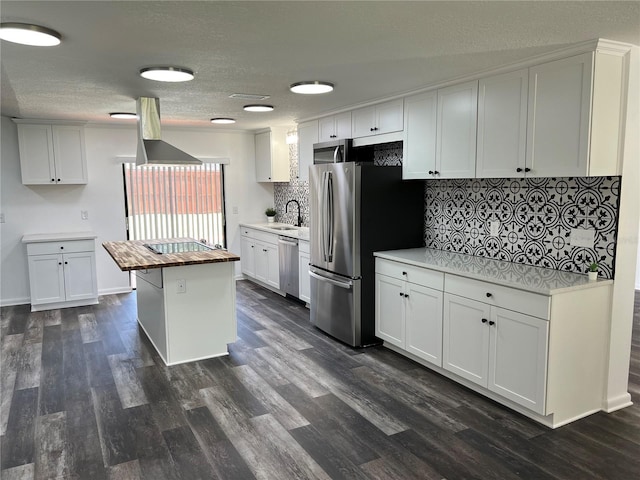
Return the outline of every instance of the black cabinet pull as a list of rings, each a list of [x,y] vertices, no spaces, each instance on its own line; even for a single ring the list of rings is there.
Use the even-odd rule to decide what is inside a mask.
[[[59,248],[62,250],[65,248],[62,246]]]
[[[532,170],[529,168],[525,168],[525,172],[529,172]]]
[[[61,182],[61,179],[59,178],[56,180],[59,182]]]
[[[401,291],[399,294],[402,298],[404,295]]]
[[[52,177],[51,182],[55,182],[55,179],[53,178]]]
[[[482,323],[487,323],[488,320],[485,318],[483,318],[481,319]]]
[[[405,272],[404,270],[402,273],[403,276],[406,276],[407,274],[406,270]]]
[[[405,298],[409,298],[409,294],[405,294],[404,296]]]
[[[495,322],[493,321],[489,321],[489,325],[491,326],[495,325]]]
[[[487,298],[491,298],[492,296],[492,294],[488,292],[487,291],[486,296]]]
[[[62,265],[62,262],[59,262],[58,265]]]
[[[68,263],[68,261],[65,261],[64,264],[67,265]]]
[[[371,126],[370,131],[374,131],[374,128],[372,127]]]
[[[439,171],[434,171],[434,173],[433,171],[434,175],[439,175]]]
[[[433,175],[434,173],[431,169],[430,171],[429,169],[428,174]]]
[[[524,170],[522,168],[518,167],[516,170],[516,172],[521,172]]]

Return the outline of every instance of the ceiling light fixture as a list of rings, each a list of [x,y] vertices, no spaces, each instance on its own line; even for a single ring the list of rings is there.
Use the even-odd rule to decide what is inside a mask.
[[[219,117],[217,118],[212,118],[210,121],[215,124],[231,124],[236,123],[236,120],[232,118]]]
[[[334,87],[332,83],[320,81],[301,81],[293,84],[289,86],[291,92],[301,94],[320,94],[327,93],[333,91]]]
[[[185,68],[166,66],[159,66],[157,67],[150,67],[141,69],[139,73],[144,78],[157,81],[168,82],[180,82],[189,81],[194,78],[194,71]]]
[[[113,112],[109,114],[111,118],[122,119],[135,119],[137,118],[137,114],[133,113],[121,112]]]
[[[61,35],[55,31],[42,26],[20,23],[2,23],[0,26],[0,38],[15,43],[32,46],[55,46],[61,44]]]
[[[250,105],[246,105],[242,108],[246,111],[253,112],[269,112],[274,110],[274,108],[272,105],[258,104],[254,104]]]

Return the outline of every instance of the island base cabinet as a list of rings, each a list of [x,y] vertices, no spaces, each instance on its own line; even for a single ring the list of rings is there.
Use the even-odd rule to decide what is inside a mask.
[[[229,354],[227,344],[235,342],[237,329],[235,304],[236,296],[235,290],[234,267],[232,261],[208,264],[179,266],[135,272],[140,280],[138,287],[138,320],[167,366]]]

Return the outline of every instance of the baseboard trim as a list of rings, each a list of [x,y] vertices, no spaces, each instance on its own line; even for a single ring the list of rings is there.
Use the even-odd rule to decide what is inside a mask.
[[[134,290],[129,286],[127,287],[119,287],[104,289],[99,290],[99,296],[119,294],[130,293]]]
[[[603,408],[604,412],[610,413],[632,405],[631,396],[627,391],[625,393],[617,397],[607,399]]]
[[[30,297],[19,297],[21,298],[5,299],[0,299],[0,307],[11,306],[27,304],[30,304]]]

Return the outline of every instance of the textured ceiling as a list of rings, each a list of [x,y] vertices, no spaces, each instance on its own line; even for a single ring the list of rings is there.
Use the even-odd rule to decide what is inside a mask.
[[[64,37],[59,47],[39,48],[0,42],[2,115],[25,118],[67,119],[106,122],[111,111],[135,111],[135,99],[140,96],[160,97],[163,124],[207,126],[211,128],[255,129],[271,125],[292,125],[295,120],[418,88],[439,81],[501,65],[578,42],[603,38],[640,45],[640,2],[456,2],[326,2],[106,1],[1,1],[1,22],[28,22],[54,28]],[[140,67],[168,64],[191,68],[197,73],[194,81],[178,84],[163,84],[138,77]],[[335,92],[319,96],[301,96],[288,92],[289,83],[310,79],[327,80],[336,84]],[[228,98],[231,93],[269,94],[276,111],[260,114],[241,111],[246,101]],[[213,126],[207,121],[214,116],[233,116],[239,122],[231,127]]]

